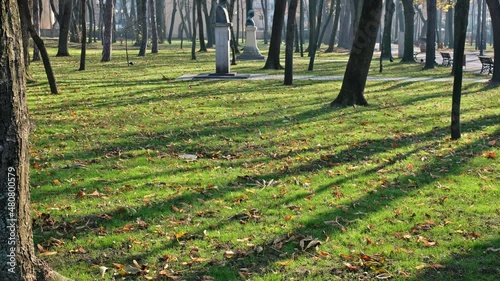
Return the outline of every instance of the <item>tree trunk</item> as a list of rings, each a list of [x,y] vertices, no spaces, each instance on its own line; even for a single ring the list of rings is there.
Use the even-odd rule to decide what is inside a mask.
[[[454,77],[452,101],[451,122],[451,138],[455,140],[461,137],[460,113],[461,97],[462,83],[463,69],[462,67],[465,44],[467,33],[469,6],[470,5],[469,0],[457,0],[455,11],[455,19],[454,23],[455,29],[455,40],[454,61],[453,67]]]
[[[52,94],[58,94],[56,82],[51,65],[49,56],[43,41],[38,34],[33,26],[30,13],[25,12],[30,11],[24,7],[28,7],[29,3],[27,0],[18,0],[18,4],[20,9],[21,16],[26,18],[27,27],[34,42],[40,51],[45,70],[51,91]]]
[[[381,57],[384,58],[388,59],[392,61],[391,44],[391,39],[392,23],[395,10],[395,5],[393,0],[386,0],[385,11],[384,24],[384,28],[382,42],[382,46],[383,44],[382,50]]]
[[[455,48],[454,47],[453,22],[453,10],[454,10],[451,6],[448,10],[448,11],[446,14],[446,35],[448,40],[445,40],[446,44],[447,47],[451,49]]]
[[[147,47],[148,37],[147,15],[147,4],[145,0],[139,0],[137,3],[138,18],[139,28],[141,30],[141,34],[140,49],[138,55],[139,56],[145,56]]]
[[[156,1],[154,0],[149,0],[150,14],[151,26],[152,40],[151,53],[155,54],[158,53],[158,40],[159,42],[158,35],[158,29],[156,7]]]
[[[404,45],[404,50],[403,55],[402,62],[414,62],[413,52],[414,50],[414,22],[415,10],[413,6],[413,0],[402,0],[404,11],[405,26]]]
[[[114,0],[106,0],[103,17],[104,25],[103,47],[102,56],[101,62],[107,62],[111,61],[112,37],[112,29],[113,5]]]
[[[334,50],[335,41],[337,33],[339,23],[340,15],[340,11],[341,5],[340,7],[341,0],[337,0],[335,9],[335,13],[334,24],[332,29],[332,33],[330,38],[329,45],[326,51],[324,52],[333,52]]]
[[[172,38],[173,30],[175,22],[175,18],[177,10],[177,0],[173,0],[172,9],[172,14],[170,23],[169,32],[167,40],[167,41],[170,45],[172,42]]]
[[[92,43],[92,38],[95,37],[95,32],[93,32],[94,28],[95,20],[95,15],[93,9],[93,1],[91,0],[87,1],[86,0],[87,6],[89,17],[89,23],[88,34],[89,34],[88,38],[88,42],[89,44]]]
[[[299,24],[299,36],[300,52],[300,56],[303,57],[304,57],[304,24],[305,26],[304,19],[304,0],[299,0],[300,2]]]
[[[81,52],[80,65],[79,70],[81,71],[85,70],[86,54],[86,42],[87,36],[86,15],[86,0],[80,0],[81,2],[81,27],[82,31],[81,46]]]
[[[59,23],[60,29],[59,33],[58,46],[58,51],[56,56],[69,56],[68,42],[69,32],[72,14],[72,6],[73,0],[60,0],[59,15],[60,18]]]
[[[352,47],[351,53],[349,58],[340,92],[336,98],[331,104],[333,106],[348,106],[361,105],[366,106],[368,104],[364,96],[364,90],[370,66],[372,59],[381,19],[382,4],[382,0],[372,0],[370,1],[365,1],[361,13],[361,17],[357,29]]]
[[[500,4],[498,0],[486,0],[489,9],[492,22],[494,53],[494,63],[495,61],[491,82],[500,83]]]
[[[436,31],[436,15],[437,13],[436,0],[427,0],[427,22],[426,45],[426,60],[425,64],[424,69],[433,69],[435,66],[435,55],[436,47],[435,49]]]
[[[207,49],[205,43],[204,29],[202,8],[201,1],[203,0],[195,0],[196,2],[196,6],[198,22],[199,37],[200,45],[200,52],[207,52]]]
[[[288,10],[287,27],[286,37],[285,58],[285,66],[284,85],[293,85],[293,57],[294,49],[293,51],[294,35],[296,27],[296,15],[298,0],[291,0],[289,4]]]
[[[269,0],[262,0],[262,9],[264,21],[264,27],[263,36],[264,44],[268,45],[269,35],[269,29],[268,16],[269,10],[268,8],[269,4]]]
[[[156,11],[157,30],[158,42],[163,43],[165,40],[166,34],[165,13],[165,0],[157,0],[156,2],[156,6],[155,13]]]
[[[191,58],[192,60],[196,60],[196,18],[196,1],[198,0],[193,0],[192,13],[192,17],[193,21],[192,22],[192,35],[193,33],[191,40],[192,40],[191,51]]]
[[[210,11],[208,10],[207,1],[203,0],[201,3],[203,7],[203,11],[205,18],[205,23],[207,34],[207,39],[206,48],[213,48],[214,46],[215,37],[214,32],[214,27],[212,23],[212,19],[214,19],[213,15],[215,14],[215,5],[211,6]]]
[[[40,13],[41,9],[40,4],[41,4],[39,0],[34,0],[33,3],[33,8],[32,19],[33,27],[36,33],[40,35]],[[36,45],[35,43],[33,51],[32,61],[37,61],[41,60],[40,51]]]
[[[52,270],[35,256],[32,228],[29,176],[29,130],[30,126],[27,106],[25,73],[22,52],[19,6],[16,0],[1,0],[0,5],[0,66],[0,126],[0,207],[0,257],[0,279],[8,281],[35,281],[68,280]],[[26,7],[30,6],[25,1]]]
[[[284,18],[285,10],[287,2],[286,0],[276,0],[274,13],[273,20],[273,25],[271,35],[271,37],[268,54],[265,65],[264,65],[263,69],[283,69],[280,63],[279,54],[280,56],[280,48],[282,32],[284,22]]]

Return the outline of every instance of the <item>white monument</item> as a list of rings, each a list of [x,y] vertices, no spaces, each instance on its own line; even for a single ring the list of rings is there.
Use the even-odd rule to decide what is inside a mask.
[[[254,21],[253,22],[254,11],[250,5],[247,15],[246,26],[245,25],[246,37],[245,46],[242,54],[238,56],[238,59],[243,60],[260,60],[265,58],[261,55],[259,50],[257,46],[256,36],[256,32],[257,28]],[[248,1],[246,5],[249,5]]]
[[[218,5],[216,9],[215,32],[216,56],[216,71],[215,75],[219,75],[230,74],[230,33],[230,29],[231,23],[229,22],[229,18],[227,10],[225,7],[226,3],[226,0],[220,0]]]

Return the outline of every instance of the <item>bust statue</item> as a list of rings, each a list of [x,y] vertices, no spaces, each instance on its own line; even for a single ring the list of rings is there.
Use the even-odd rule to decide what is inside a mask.
[[[255,23],[253,19],[254,15],[254,11],[253,9],[249,9],[247,13],[246,26],[255,26]]]
[[[219,3],[216,8],[215,15],[215,21],[216,25],[218,23],[228,24],[229,22],[229,18],[228,13],[226,8],[227,2],[226,0],[219,0]]]

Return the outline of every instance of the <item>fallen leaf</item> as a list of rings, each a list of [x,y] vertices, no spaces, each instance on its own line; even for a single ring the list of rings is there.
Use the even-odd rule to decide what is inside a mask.
[[[444,268],[447,266],[440,264],[432,264],[428,266],[429,268],[436,269]]]
[[[288,215],[284,217],[285,221],[288,221],[292,219],[292,216]]]
[[[100,266],[99,269],[100,273],[102,278],[104,278],[104,276],[106,272],[106,271],[108,268],[104,266]]]
[[[492,159],[496,158],[496,154],[493,152],[488,152],[484,154],[483,153],[484,157],[491,159]]]
[[[61,185],[61,183],[58,179],[54,179],[53,182],[55,185]]]
[[[233,251],[229,250],[227,251],[225,251],[224,256],[225,258],[229,259],[233,257],[234,257],[235,253]]]

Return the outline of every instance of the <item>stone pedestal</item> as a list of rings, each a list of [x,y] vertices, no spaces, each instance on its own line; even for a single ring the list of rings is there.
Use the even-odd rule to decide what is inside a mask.
[[[399,32],[398,37],[398,58],[402,58],[404,54],[405,34],[404,32]]]
[[[230,23],[215,23],[215,33],[216,55],[216,74],[229,74],[230,72]]]
[[[261,60],[265,57],[261,55],[257,46],[256,37],[256,32],[257,28],[255,26],[251,26],[247,25],[246,28],[246,40],[244,49],[242,54],[238,56],[239,61],[240,60]]]

